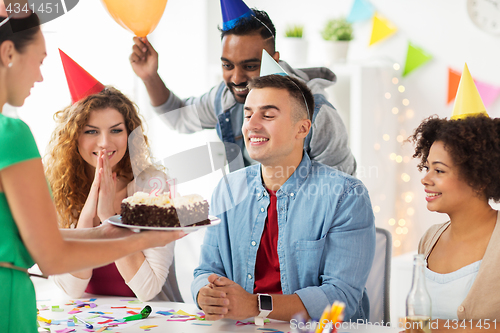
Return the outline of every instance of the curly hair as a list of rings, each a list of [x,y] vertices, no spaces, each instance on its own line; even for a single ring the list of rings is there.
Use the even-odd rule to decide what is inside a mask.
[[[79,153],[78,146],[78,140],[83,128],[88,122],[92,111],[107,108],[114,108],[123,115],[128,137],[135,129],[140,128],[140,140],[130,140],[125,155],[114,168],[116,175],[132,180],[136,168],[143,171],[147,165],[151,165],[149,145],[137,107],[134,103],[118,90],[112,87],[106,87],[103,91],[89,96],[62,110],[55,113],[54,118],[57,126],[51,136],[44,162],[46,175],[52,190],[60,226],[64,228],[69,228],[77,222],[88,195],[93,179],[85,172],[87,163],[83,159]],[[130,160],[131,150],[141,154],[134,153],[134,167]]]
[[[415,152],[413,157],[422,159],[417,167],[421,171],[426,165],[432,144],[437,141],[443,142],[445,149],[451,157],[453,162],[459,169],[459,176],[480,195],[484,195],[488,200],[492,199],[496,202],[500,201],[500,118],[493,119],[482,115],[455,120],[441,119],[436,116],[431,116],[423,121],[408,140],[415,144]]]

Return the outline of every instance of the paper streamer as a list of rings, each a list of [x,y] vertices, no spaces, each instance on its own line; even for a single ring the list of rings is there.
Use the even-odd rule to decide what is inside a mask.
[[[500,94],[500,87],[491,85],[492,84],[485,83],[474,79],[475,84],[478,91],[486,108],[488,108],[496,99]]]
[[[397,27],[390,22],[390,21],[376,13],[373,18],[373,23],[371,36],[369,45],[372,45],[386,39],[396,33]]]
[[[364,21],[372,18],[375,12],[375,9],[373,5],[368,1],[364,0],[355,0],[352,7],[350,12],[347,18],[347,21],[353,23],[361,21]]]
[[[477,89],[467,66],[465,63],[461,79],[459,85],[456,97],[452,115],[450,119],[459,119],[480,114],[488,116],[486,109]]]

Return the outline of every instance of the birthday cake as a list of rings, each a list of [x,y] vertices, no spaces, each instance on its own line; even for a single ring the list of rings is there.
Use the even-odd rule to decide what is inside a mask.
[[[121,206],[121,215],[122,223],[130,225],[160,227],[177,227],[202,225],[209,224],[208,213],[208,203],[199,195],[193,194],[170,199],[169,193],[152,196],[144,192],[137,192],[133,195],[123,200]]]

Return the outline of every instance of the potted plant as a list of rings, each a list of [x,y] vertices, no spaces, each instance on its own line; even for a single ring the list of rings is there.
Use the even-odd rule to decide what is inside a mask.
[[[303,37],[304,26],[297,24],[295,25],[289,25],[285,30],[285,38],[281,39],[280,48],[280,52],[284,60],[288,62],[293,66],[298,66],[305,65],[307,61],[307,41]]]
[[[321,33],[323,39],[327,42],[326,51],[329,55],[333,62],[345,62],[347,55],[349,46],[349,42],[353,39],[353,28],[351,23],[347,21],[343,16],[339,18],[331,19],[327,21],[324,28]]]

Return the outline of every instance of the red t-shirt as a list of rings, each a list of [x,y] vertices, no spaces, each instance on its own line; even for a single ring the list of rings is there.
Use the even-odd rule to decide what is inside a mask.
[[[102,295],[122,296],[129,297],[135,297],[135,295],[131,289],[126,284],[123,278],[116,267],[115,263],[108,264],[110,265],[97,268],[93,270],[92,276],[85,291],[85,292],[93,294]]]
[[[276,191],[268,190],[270,197],[270,204],[268,207],[267,216],[256,258],[254,294],[260,293],[282,294],[280,276],[280,267],[277,249],[278,237],[278,231],[277,202]]]

